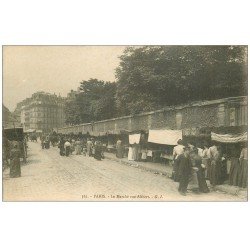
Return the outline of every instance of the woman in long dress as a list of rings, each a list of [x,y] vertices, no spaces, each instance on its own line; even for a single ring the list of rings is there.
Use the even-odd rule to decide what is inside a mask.
[[[235,147],[233,147],[231,151],[231,155],[230,159],[231,163],[229,174],[229,185],[238,186],[238,182],[240,171],[240,164],[238,156],[237,158],[237,153],[238,153]]]
[[[66,141],[64,145],[65,153],[66,156],[68,157],[70,153],[71,147],[71,142],[70,144],[69,140],[66,139]]]
[[[132,145],[133,153],[133,160],[138,161],[139,161],[139,159],[140,145],[135,143]]]
[[[221,155],[217,147],[217,146],[213,145],[215,146],[210,147],[211,166],[210,175],[210,184],[213,186],[221,184],[221,170],[222,166]]]
[[[92,156],[93,144],[92,140],[88,139],[86,144],[87,156],[90,156],[88,157]]]
[[[133,149],[131,145],[129,147],[128,155],[128,159],[129,161],[133,161],[134,160],[133,157]]]
[[[65,154],[64,148],[64,144],[65,142],[63,138],[61,138],[59,142],[59,145],[58,146],[60,151],[58,152],[60,152],[60,156],[64,156]]]
[[[103,157],[104,158],[102,149],[102,145],[100,141],[98,141],[95,143],[94,158],[100,161]]]
[[[206,193],[210,192],[209,191],[206,181],[205,176],[205,166],[206,165],[202,164],[202,158],[198,155],[198,151],[199,150],[195,149],[191,152],[191,160],[193,168],[192,173],[192,179],[193,180],[189,183],[192,184],[192,181],[197,183],[193,183],[193,185],[197,185],[198,187],[199,192]]]
[[[134,162],[137,158],[137,152],[138,152],[136,144],[134,143],[132,146],[132,160],[134,160]]]
[[[116,144],[116,157],[119,158],[123,158],[123,150],[122,141],[120,140],[118,140]]]
[[[80,155],[81,153],[81,142],[79,138],[78,138],[75,143],[76,155]]]
[[[21,172],[20,161],[21,153],[20,151],[18,142],[14,142],[13,149],[11,149],[10,154],[10,178],[22,177],[21,176]]]
[[[238,183],[239,187],[247,188],[248,184],[248,165],[247,147],[244,147],[241,152],[240,157],[240,170]]]

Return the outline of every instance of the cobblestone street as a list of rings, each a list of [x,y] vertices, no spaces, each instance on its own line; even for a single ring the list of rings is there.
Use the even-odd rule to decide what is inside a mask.
[[[22,166],[22,178],[9,178],[9,169],[6,169],[3,174],[3,200],[6,201],[118,201],[134,200],[139,201],[236,201],[243,201],[244,199],[236,196],[218,192],[211,192],[208,194],[197,194],[190,192],[184,197],[180,195],[177,190],[178,184],[174,182],[166,176],[158,175],[139,169],[106,159],[102,161],[98,161],[91,157],[86,157],[82,155],[72,155],[69,157],[60,157],[58,147],[42,150],[39,143],[29,142],[28,159],[28,163]]]

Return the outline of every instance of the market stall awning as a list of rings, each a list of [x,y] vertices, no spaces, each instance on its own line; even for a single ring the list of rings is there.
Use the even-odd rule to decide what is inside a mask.
[[[157,143],[157,144],[172,145],[177,145],[177,141],[180,139],[182,139],[182,130],[149,130],[148,142]]]
[[[35,129],[29,129],[24,132],[28,133],[32,133],[36,131]]]
[[[130,134],[129,137],[129,144],[136,144],[134,143],[139,144],[140,140],[141,134]]]
[[[225,143],[231,143],[246,142],[247,140],[247,132],[246,132],[239,134],[218,134],[211,132],[211,139],[214,141]]]

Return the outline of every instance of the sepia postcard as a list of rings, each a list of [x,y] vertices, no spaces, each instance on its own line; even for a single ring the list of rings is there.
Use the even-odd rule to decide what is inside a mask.
[[[3,201],[141,201],[162,201],[248,201],[248,125],[247,121],[248,47],[241,45],[192,46],[186,45],[124,46],[12,46],[4,45],[2,49],[3,71],[2,168],[3,174],[2,187]]]

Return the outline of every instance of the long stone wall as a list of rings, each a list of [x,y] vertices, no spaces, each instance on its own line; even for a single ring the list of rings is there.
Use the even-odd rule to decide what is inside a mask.
[[[247,97],[243,96],[244,97],[233,97],[224,99],[191,103],[193,104],[172,107],[168,107],[164,109],[140,114],[132,116],[121,117],[97,122],[61,128],[59,128],[57,132],[65,134],[72,133],[78,134],[79,132],[83,133],[88,133],[97,135],[107,133],[119,133],[123,130],[131,132],[139,130],[160,129],[182,129],[187,134],[194,135],[201,128],[212,127],[216,128],[220,127],[239,126],[247,125]]]

